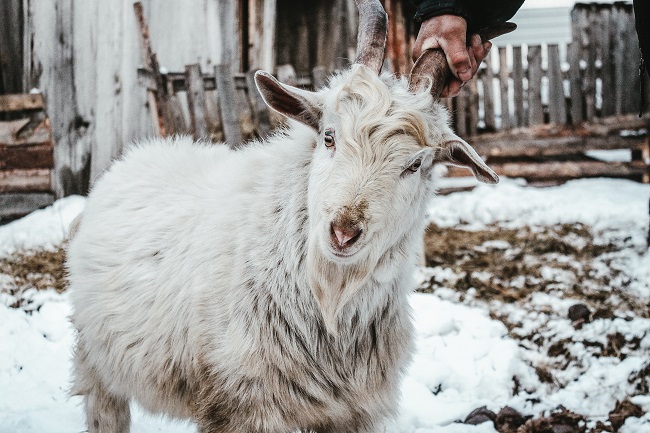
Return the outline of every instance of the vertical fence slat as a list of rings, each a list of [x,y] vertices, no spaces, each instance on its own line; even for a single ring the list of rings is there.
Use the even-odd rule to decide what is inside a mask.
[[[515,126],[520,127],[525,126],[527,117],[526,118],[524,109],[523,72],[523,67],[522,50],[520,46],[513,46],[513,68],[512,73],[513,85]]]
[[[509,86],[509,74],[507,64],[506,47],[499,47],[499,76],[501,108],[501,129],[506,130],[510,129],[510,112],[508,92]]]
[[[583,121],[584,105],[583,98],[581,74],[580,63],[580,55],[579,42],[575,40],[569,44],[568,49],[569,71],[570,97],[570,111],[572,124],[577,125]]]
[[[189,133],[183,114],[178,95],[175,94],[171,81],[165,79],[166,93],[168,96],[167,100],[172,123],[173,121],[173,130],[177,133]]]
[[[623,10],[624,43],[625,51],[624,57],[625,61],[623,71],[625,79],[622,84],[624,87],[624,93],[629,96],[625,98],[623,103],[624,113],[638,113],[639,109],[640,93],[640,82],[638,72],[638,68],[640,56],[638,41],[638,37],[635,30],[635,23],[631,4],[622,3],[617,5]]]
[[[563,82],[560,59],[559,48],[558,44],[548,45],[548,66],[549,88],[549,118],[551,123],[562,124],[566,123],[566,103],[564,93]]]
[[[602,86],[602,94],[601,117],[612,116],[615,112],[614,97],[615,99],[614,88],[616,85],[613,78],[613,63],[612,61],[613,55],[611,35],[612,35],[613,24],[611,21],[611,9],[607,8],[600,9],[601,16],[599,22],[598,41],[600,49],[599,55],[601,62],[600,74]]]
[[[624,23],[622,17],[622,9],[614,5],[612,12],[613,12],[614,29],[613,42],[614,64],[614,80],[617,84],[615,87],[615,102],[614,107],[616,116],[624,113],[623,104],[625,89],[622,84],[625,80],[625,51],[623,35],[624,33]]]
[[[201,69],[199,64],[186,65],[186,77],[188,90],[187,94],[191,128],[193,135],[195,139],[203,139],[208,138],[207,124],[205,114],[206,100]]]
[[[469,87],[469,102],[468,119],[469,123],[468,128],[468,135],[473,136],[477,134],[477,129],[479,118],[479,114],[478,110],[479,106],[479,97],[477,85],[477,80],[473,78],[466,87]]]
[[[586,67],[584,71],[582,88],[585,96],[585,113],[587,119],[593,119],[596,114],[596,58],[595,29],[594,29],[596,13],[592,7],[588,9],[582,8],[579,14],[579,23],[581,31],[581,43],[582,57],[586,62]]]
[[[326,68],[322,66],[318,66],[312,69],[313,87],[315,91],[327,85],[327,78],[328,76]]]
[[[544,121],[543,109],[541,97],[542,62],[541,53],[541,46],[528,46],[528,99],[529,115],[528,117],[529,125],[535,125],[542,124]]]
[[[456,106],[455,117],[455,128],[457,133],[462,137],[467,137],[468,133],[467,124],[467,109],[468,107],[467,100],[469,92],[466,85],[461,90],[459,95],[455,99]]]
[[[271,127],[268,109],[254,82],[254,77],[255,71],[251,71],[246,74],[246,82],[248,91],[248,95],[253,112],[254,118],[257,128],[257,132],[260,137],[264,138],[271,134]]]
[[[482,79],[484,98],[484,105],[485,127],[487,131],[496,131],[496,125],[494,103],[493,80],[494,76],[489,53],[488,55],[484,60],[486,66],[481,77]]]
[[[225,142],[232,148],[238,147],[242,142],[242,135],[240,126],[238,122],[237,103],[236,99],[234,81],[232,75],[230,64],[221,64],[214,67],[215,79],[217,89],[219,105],[221,113]]]

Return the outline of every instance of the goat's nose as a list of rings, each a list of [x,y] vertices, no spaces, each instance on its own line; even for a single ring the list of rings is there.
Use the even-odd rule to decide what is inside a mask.
[[[331,234],[334,244],[340,248],[346,248],[354,244],[359,238],[361,234],[362,230],[360,227],[356,226],[340,225],[333,223],[331,225]]]

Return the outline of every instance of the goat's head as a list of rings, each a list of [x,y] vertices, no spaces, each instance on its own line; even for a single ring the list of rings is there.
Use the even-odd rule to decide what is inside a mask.
[[[309,200],[310,241],[316,244],[324,260],[343,266],[358,266],[363,263],[365,268],[413,230],[414,225],[421,225],[427,200],[433,192],[432,171],[434,164],[442,162],[469,167],[480,181],[495,183],[498,179],[469,145],[453,133],[448,124],[448,113],[431,92],[441,85],[433,79],[422,85],[421,76],[413,73],[411,81],[378,74],[382,64],[385,39],[385,14],[377,13],[378,1],[359,0],[360,15],[359,54],[355,65],[331,79],[328,87],[317,92],[309,92],[282,84],[270,75],[261,71],[256,74],[257,85],[266,103],[275,110],[313,129],[316,135],[309,184]],[[351,294],[341,294],[330,308],[337,311]],[[441,71],[437,81],[445,79]],[[319,299],[324,310],[323,299]]]

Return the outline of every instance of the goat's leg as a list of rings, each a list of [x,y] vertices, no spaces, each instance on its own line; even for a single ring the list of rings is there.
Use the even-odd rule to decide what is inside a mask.
[[[81,342],[78,342],[74,357],[74,378],[73,395],[84,395],[84,400],[86,416],[86,421],[89,433],[128,433],[130,429],[130,409],[128,399],[110,393],[99,379],[92,368],[88,365],[86,353]]]
[[[89,433],[128,433],[130,429],[130,409],[128,399],[110,394],[101,384],[96,384],[85,396],[86,419]]]

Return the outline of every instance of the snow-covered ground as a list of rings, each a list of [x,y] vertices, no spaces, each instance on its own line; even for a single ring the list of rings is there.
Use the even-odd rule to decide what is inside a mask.
[[[631,401],[647,412],[642,418],[629,418],[620,431],[624,433],[650,432],[650,394],[634,388],[629,379],[650,364],[650,320],[641,314],[616,313],[613,318],[595,319],[576,330],[565,314],[574,301],[562,297],[558,292],[535,294],[527,305],[472,300],[472,288],[463,297],[444,285],[456,278],[458,273],[444,265],[420,270],[418,279],[440,281],[434,294],[415,293],[412,298],[418,335],[417,352],[403,386],[402,411],[391,431],[403,433],[491,433],[497,431],[490,421],[476,426],[459,423],[473,410],[483,405],[496,412],[507,405],[526,415],[541,416],[561,405],[588,418],[588,427],[605,420],[617,401],[632,395]],[[472,191],[437,197],[431,204],[431,221],[441,227],[459,227],[474,231],[489,226],[512,228],[580,223],[590,227],[598,242],[624,238],[625,247],[612,261],[627,278],[625,288],[644,305],[650,305],[650,255],[645,241],[648,225],[648,205],[650,186],[622,180],[600,179],[574,181],[558,187],[535,189],[507,179],[496,186],[480,186]],[[13,281],[0,271],[0,433],[52,432],[81,432],[85,430],[80,397],[68,397],[71,349],[75,335],[68,319],[70,307],[67,293],[28,290],[19,295],[29,300],[30,309],[8,307],[16,301],[8,288]],[[54,248],[64,241],[68,225],[85,204],[82,197],[69,197],[13,223],[0,227],[0,258],[24,249]],[[135,408],[132,432],[195,432],[195,426],[149,415]],[[624,356],[604,356],[586,343],[607,345],[606,336],[616,332],[635,344],[620,348]],[[573,360],[558,368],[545,343],[562,341]],[[549,267],[543,273],[559,287],[567,274]],[[547,365],[554,377],[553,384],[540,380],[540,368]],[[528,333],[533,328],[542,341],[534,344],[516,335]],[[508,242],[495,240],[480,247],[509,250]],[[507,321],[495,320],[495,311]],[[509,330],[505,323],[519,324]]]

